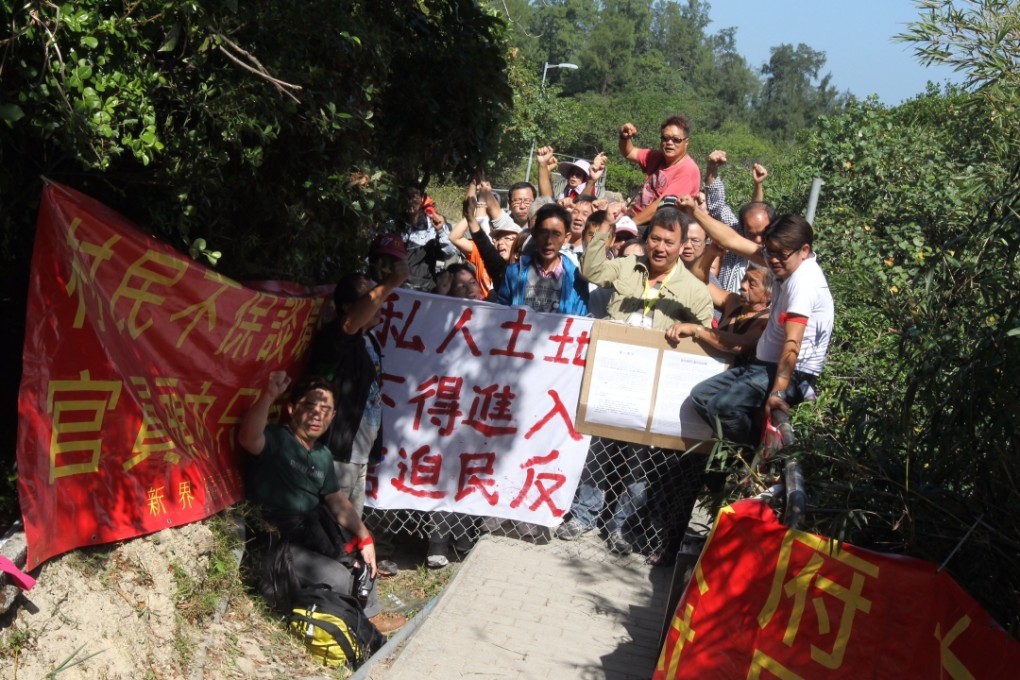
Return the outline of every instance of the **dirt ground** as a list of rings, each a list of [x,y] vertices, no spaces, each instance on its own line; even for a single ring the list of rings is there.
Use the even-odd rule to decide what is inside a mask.
[[[35,575],[39,581],[0,622],[0,676],[5,680],[81,679],[110,679],[195,680],[227,678],[347,678],[349,671],[316,666],[298,641],[291,639],[280,625],[265,616],[255,602],[236,586],[220,592],[203,592],[203,584],[217,568],[216,537],[206,523],[195,523],[108,547],[77,551],[49,561]]]

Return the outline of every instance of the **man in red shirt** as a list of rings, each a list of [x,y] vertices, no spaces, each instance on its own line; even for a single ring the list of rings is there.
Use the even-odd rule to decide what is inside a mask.
[[[667,195],[678,196],[698,194],[701,176],[699,166],[687,153],[690,136],[690,122],[685,116],[675,115],[665,119],[660,128],[660,150],[637,148],[632,140],[639,134],[633,123],[626,123],[619,129],[619,150],[627,160],[638,164],[646,175],[646,182],[632,209],[632,217],[639,226],[650,221],[655,212],[658,200]]]

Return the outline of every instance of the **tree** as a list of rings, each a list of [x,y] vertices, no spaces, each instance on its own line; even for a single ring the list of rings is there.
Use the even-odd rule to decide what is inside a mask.
[[[2,116],[10,131],[3,141],[4,164],[0,184],[22,196],[38,196],[38,174],[77,184],[183,248],[199,236],[224,255],[220,267],[239,278],[260,275],[314,280],[332,277],[364,247],[365,230],[386,215],[385,204],[395,185],[412,179],[468,173],[493,153],[513,96],[507,81],[503,22],[467,0],[423,4],[402,0],[306,2],[298,11],[281,3],[257,2],[238,12],[236,3],[213,0],[183,4],[164,0],[142,0],[128,7],[110,0],[89,0],[64,6],[2,3],[13,33],[3,55]],[[26,203],[2,215],[5,243],[31,232],[33,205]],[[25,255],[9,249],[7,258]]]
[[[704,31],[710,23],[708,4],[697,0],[688,0],[686,5],[660,0],[654,7],[650,47],[658,52],[662,59],[660,68],[684,82],[694,91],[702,91],[706,83],[711,81],[713,64],[712,51]]]
[[[572,91],[591,89],[603,95],[631,89],[635,80],[639,55],[647,49],[649,24],[651,19],[651,0],[609,0],[603,3],[598,22],[593,28],[578,55],[578,62],[581,68],[576,78],[572,79]]]
[[[736,50],[735,28],[724,28],[709,39],[713,51],[714,75],[710,82],[715,87],[711,90],[721,106],[719,119],[723,121],[750,120],[750,108],[761,87],[761,83],[748,65],[745,59]]]
[[[834,89],[830,84],[831,76],[827,74],[819,79],[819,74],[825,63],[825,54],[802,43],[795,48],[789,44],[783,44],[771,49],[771,56],[768,64],[762,67],[762,74],[767,76],[755,109],[755,119],[759,130],[776,134],[788,140],[799,131],[808,127],[820,115],[837,111],[840,101]]]

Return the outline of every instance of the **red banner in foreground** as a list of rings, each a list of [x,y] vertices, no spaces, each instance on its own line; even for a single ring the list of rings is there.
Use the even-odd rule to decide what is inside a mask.
[[[169,246],[143,234],[122,217],[92,199],[63,186],[51,184],[44,189],[39,215],[29,294],[23,372],[19,402],[18,469],[20,498],[29,548],[27,569],[71,548],[119,540],[202,519],[243,497],[239,456],[232,444],[235,426],[272,369],[294,365],[309,349],[328,290],[288,289],[286,296],[253,291],[186,258]]]
[[[826,538],[785,528],[763,502],[743,501],[721,511],[686,592],[679,602],[653,678],[743,679],[892,678],[972,679],[1014,677],[1020,664],[1020,645],[1006,634],[946,573],[938,573],[932,564],[915,559],[878,553],[843,544],[839,550]]]

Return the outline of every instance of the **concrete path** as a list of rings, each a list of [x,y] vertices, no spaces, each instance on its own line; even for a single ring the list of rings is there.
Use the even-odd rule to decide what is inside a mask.
[[[419,680],[423,678],[600,679],[648,679],[659,654],[658,643],[672,570],[648,568],[640,555],[622,558],[609,555],[599,540],[589,535],[574,543],[553,539],[546,546],[487,534],[476,545],[434,608],[395,653],[377,659],[363,676],[375,680]]]

